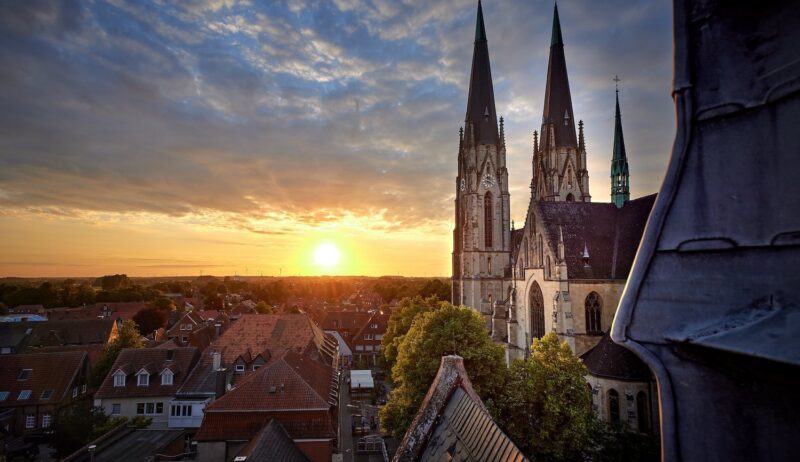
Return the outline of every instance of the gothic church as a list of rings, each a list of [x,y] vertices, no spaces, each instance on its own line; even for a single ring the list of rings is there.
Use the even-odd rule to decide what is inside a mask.
[[[496,114],[487,38],[482,9],[479,3],[465,125],[460,132],[456,189],[452,263],[453,304],[469,306],[483,314],[494,339],[505,346],[508,360],[526,357],[533,339],[553,330],[579,355],[591,350],[609,329],[656,195],[630,200],[629,174],[617,96],[611,180],[611,203],[592,202],[582,121],[577,120],[573,111],[562,35],[557,7],[554,13],[541,131],[534,131],[530,186],[531,193],[524,226],[516,230],[510,218],[509,173],[506,166],[506,152],[503,119]]]

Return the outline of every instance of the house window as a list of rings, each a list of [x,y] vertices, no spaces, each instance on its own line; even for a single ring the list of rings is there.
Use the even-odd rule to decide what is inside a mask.
[[[374,339],[377,340],[382,340],[383,334],[375,334]]]
[[[595,292],[591,292],[586,298],[585,303],[585,314],[586,330],[587,334],[598,334],[602,332],[601,325],[601,319],[602,303],[599,295]]]
[[[186,336],[181,336],[180,340],[182,344],[183,342],[184,344],[188,342],[188,337]]]
[[[487,192],[484,197],[484,229],[485,247],[488,248],[492,247],[492,240],[493,222],[492,217],[493,213],[492,208],[492,196],[490,192]]]
[[[4,347],[0,348],[0,354],[11,354],[12,352],[10,347]]]
[[[32,371],[32,369],[22,369],[18,377],[18,381],[26,381],[29,377]]]
[[[42,428],[48,428],[51,426],[52,420],[52,416],[49,414],[43,414],[42,419]]]
[[[114,387],[123,387],[125,386],[126,378],[125,374],[121,372],[117,372],[114,376]]]
[[[236,372],[244,372],[245,368],[245,365],[243,364],[237,364],[235,367]]]
[[[356,351],[363,351],[364,347],[363,345],[356,345]]]
[[[174,374],[169,370],[165,370],[162,375],[161,385],[173,385],[173,376]]]
[[[84,394],[87,392],[87,384],[83,384],[81,388],[81,393]]]
[[[373,346],[371,345],[366,345],[365,347],[365,351],[373,351]]]
[[[378,324],[371,324],[370,328],[372,329],[376,329],[378,328]]]
[[[608,393],[609,419],[612,424],[620,424],[619,394],[615,389],[610,389]]]
[[[32,391],[30,390],[22,390],[19,394],[17,399],[20,400],[25,400],[29,399],[30,396]]]
[[[53,391],[52,389],[46,389],[41,393],[40,400],[48,400],[51,398]]]
[[[28,414],[30,415],[26,415],[26,429],[31,429],[35,428],[36,422],[36,417],[33,415]]]
[[[72,396],[73,398],[77,397],[78,393],[78,387],[74,387],[72,390]]]
[[[5,401],[9,395],[9,392],[7,391],[3,391],[1,392],[0,393],[0,402]]]
[[[112,406],[111,414],[114,415],[119,415],[121,412],[121,404],[119,403],[113,403]]]
[[[149,384],[149,374],[147,373],[141,373],[137,375],[137,385],[140,386],[148,386]]]
[[[365,336],[364,334],[364,339],[367,340],[372,340],[373,338],[371,334],[366,334]]]
[[[374,350],[377,352],[379,352],[381,347],[381,345],[375,345]]]
[[[252,368],[253,372],[254,371],[258,370],[261,366],[259,365],[253,365]]]
[[[142,415],[154,415],[163,413],[163,402],[154,403],[156,402],[149,402],[147,403],[137,403],[137,414]]]

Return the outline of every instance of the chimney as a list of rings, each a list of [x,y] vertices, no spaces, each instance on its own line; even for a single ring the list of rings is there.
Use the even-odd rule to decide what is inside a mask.
[[[215,398],[217,399],[224,395],[228,388],[228,376],[226,368],[221,368],[211,373],[215,374]]]
[[[213,371],[217,371],[220,369],[221,365],[221,356],[219,352],[213,352],[211,353],[212,361],[212,369]]]

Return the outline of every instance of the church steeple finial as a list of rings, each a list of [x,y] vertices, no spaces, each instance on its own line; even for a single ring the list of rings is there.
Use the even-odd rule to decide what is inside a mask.
[[[579,127],[579,131],[578,150],[580,152],[585,150],[584,126],[584,124],[583,120],[579,120],[578,127]]]
[[[619,209],[630,199],[630,178],[626,152],[621,121],[621,114],[619,102],[619,91],[618,84],[620,80],[618,76],[615,76],[616,94],[615,123],[614,139],[611,172],[611,200]]]
[[[563,42],[560,23],[557,6],[557,2],[554,5],[554,12],[552,33],[551,40],[551,46],[558,45],[563,45]]]
[[[469,94],[466,117],[467,130],[472,130],[477,144],[499,144],[499,138],[490,63],[481,1],[479,0],[476,23],[476,31]]]

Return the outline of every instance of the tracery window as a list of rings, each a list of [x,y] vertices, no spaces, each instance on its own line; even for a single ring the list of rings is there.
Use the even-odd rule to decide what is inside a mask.
[[[601,324],[602,302],[599,295],[595,292],[591,292],[585,299],[585,312],[586,334],[598,334],[602,332]]]
[[[492,217],[493,213],[492,206],[492,196],[490,192],[487,192],[484,197],[484,227],[485,247],[488,248],[492,247],[492,240],[493,222]]]
[[[530,331],[532,339],[540,338],[544,336],[545,332],[544,302],[542,293],[538,283],[534,281],[530,293],[529,302],[530,324]]]

